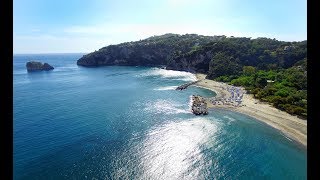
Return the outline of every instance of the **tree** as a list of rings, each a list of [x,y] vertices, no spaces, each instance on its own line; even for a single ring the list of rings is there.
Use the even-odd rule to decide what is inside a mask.
[[[259,93],[261,89],[259,88],[254,88],[254,90],[253,88],[251,92],[254,96],[255,98],[257,93],[258,94]]]
[[[281,88],[283,89],[279,89],[275,94],[276,96],[287,97],[289,94],[289,92],[287,88]]]
[[[260,88],[264,88],[267,84],[267,79],[264,77],[257,77],[255,81],[255,86]]]
[[[244,86],[246,87],[251,86],[253,85],[252,81],[253,83],[253,78],[249,76],[243,76],[236,79],[233,79],[231,82],[231,84],[238,86]]]
[[[240,70],[240,67],[239,64],[235,61],[239,61],[231,56],[230,56],[225,53],[219,52],[220,53],[216,53],[211,60],[209,66],[209,70],[208,77],[213,79],[214,78],[221,76],[228,75],[235,75],[239,74]]]
[[[255,67],[251,66],[243,66],[243,74],[244,74],[248,76],[249,76],[255,73],[256,71]]]

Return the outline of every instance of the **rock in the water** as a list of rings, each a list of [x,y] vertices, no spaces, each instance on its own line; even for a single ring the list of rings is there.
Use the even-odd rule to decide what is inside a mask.
[[[35,61],[31,61],[26,63],[26,67],[28,71],[39,71],[46,70],[44,71],[52,70],[55,68],[47,63],[41,64],[43,63]]]

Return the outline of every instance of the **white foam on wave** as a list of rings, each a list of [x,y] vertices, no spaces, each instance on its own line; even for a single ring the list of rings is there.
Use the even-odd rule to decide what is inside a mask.
[[[162,91],[167,90],[174,90],[179,86],[167,86],[163,87],[155,88],[154,90]]]
[[[291,141],[293,140],[284,134],[282,134],[284,137],[290,141]]]
[[[228,125],[232,124],[230,123],[237,120],[233,118],[228,116],[222,116],[225,118],[229,120],[228,123]]]
[[[188,109],[184,109],[182,104],[178,104],[175,102],[170,101],[162,99],[158,99],[158,100],[151,102],[147,103],[145,109],[147,111],[152,112],[158,114],[164,113],[165,114],[177,114],[184,113],[186,114],[191,113]]]
[[[196,81],[197,79],[195,75],[191,73],[182,71],[168,70],[163,69],[159,68],[153,68],[145,73],[144,73],[140,75],[144,77],[147,76],[160,76],[162,78],[178,80],[187,81]]]

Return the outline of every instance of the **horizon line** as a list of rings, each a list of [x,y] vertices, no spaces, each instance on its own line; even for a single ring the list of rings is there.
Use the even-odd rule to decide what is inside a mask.
[[[13,53],[13,55],[31,55],[35,54],[33,55],[44,54],[86,54],[91,52],[40,52],[38,53]]]

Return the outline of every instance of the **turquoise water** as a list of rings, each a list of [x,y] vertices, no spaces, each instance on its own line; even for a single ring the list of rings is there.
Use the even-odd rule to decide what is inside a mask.
[[[174,91],[175,87],[183,83],[195,80],[194,75],[184,72],[170,71],[157,68],[143,67],[121,67],[117,66],[93,68],[77,67],[76,61],[82,54],[49,54],[45,55],[15,55],[13,63],[14,137],[14,179],[291,179],[306,179],[306,151],[294,142],[284,136],[278,131],[248,116],[231,111],[214,109],[206,116],[196,116],[190,113],[189,106],[189,99],[192,94],[197,94],[205,96],[214,96],[214,92],[195,87],[191,87],[184,91]],[[25,63],[30,60],[38,60],[49,63],[55,67],[54,71],[29,73],[25,70]]]

